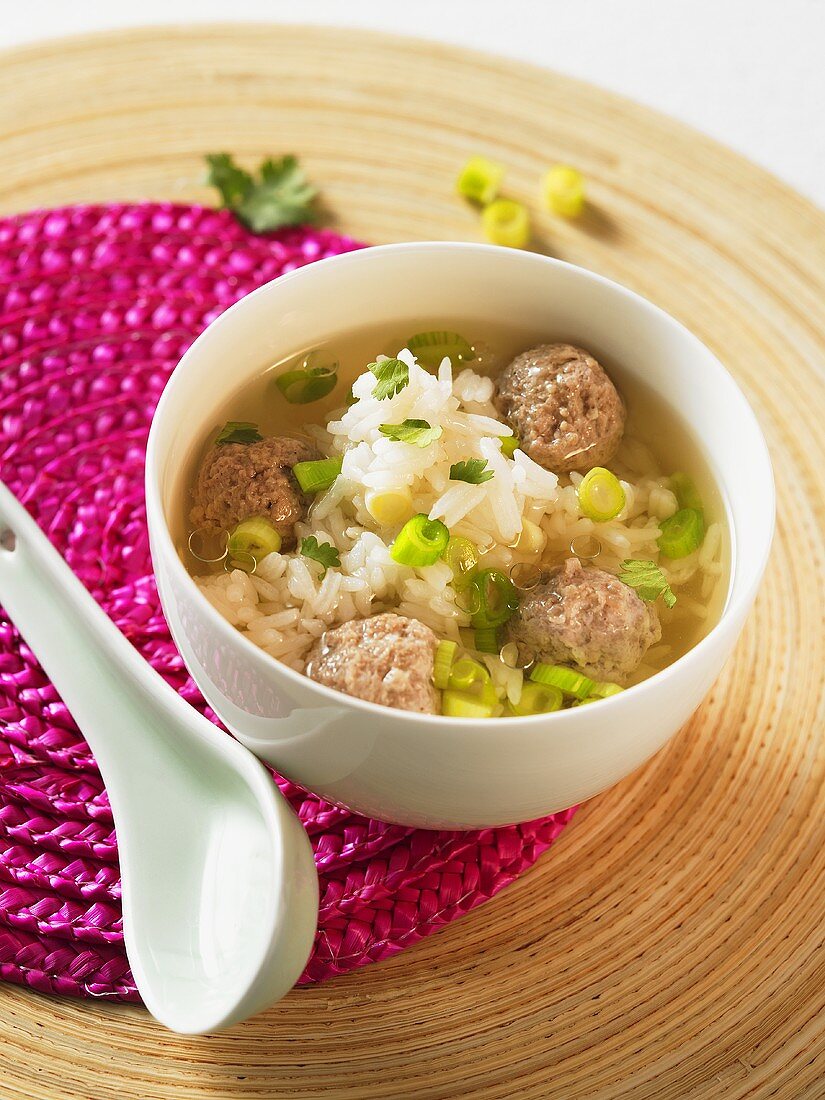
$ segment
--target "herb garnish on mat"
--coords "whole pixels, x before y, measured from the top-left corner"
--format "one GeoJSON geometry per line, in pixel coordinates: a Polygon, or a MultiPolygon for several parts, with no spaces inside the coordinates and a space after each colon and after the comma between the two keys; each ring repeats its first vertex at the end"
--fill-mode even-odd
{"type": "Polygon", "coordinates": [[[207,183],[217,188],[221,196],[223,207],[231,210],[253,232],[260,233],[314,221],[313,203],[318,191],[308,181],[295,156],[288,155],[278,159],[269,158],[263,161],[258,170],[258,178],[236,164],[230,154],[221,153],[206,155],[208,167],[207,183]]]}

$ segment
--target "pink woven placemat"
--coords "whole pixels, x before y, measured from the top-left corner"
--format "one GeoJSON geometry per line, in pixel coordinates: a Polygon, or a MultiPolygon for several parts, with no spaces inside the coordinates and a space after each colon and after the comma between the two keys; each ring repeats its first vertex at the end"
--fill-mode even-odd
{"type": "MultiPolygon", "coordinates": [[[[148,204],[73,207],[0,220],[0,476],[22,500],[101,605],[141,653],[194,706],[216,721],[188,675],[167,631],[152,577],[143,506],[143,448],[155,403],[176,361],[203,327],[236,299],[287,270],[361,246],[321,229],[296,229],[265,237],[250,235],[227,213],[185,205],[148,204]]],[[[89,749],[41,668],[9,622],[0,613],[0,977],[47,992],[138,1001],[122,942],[117,846],[106,793],[89,749]]],[[[494,895],[536,860],[570,820],[571,810],[525,825],[466,833],[426,832],[368,820],[326,803],[275,776],[312,838],[321,887],[319,932],[302,983],[316,982],[392,955],[494,895]]]]}

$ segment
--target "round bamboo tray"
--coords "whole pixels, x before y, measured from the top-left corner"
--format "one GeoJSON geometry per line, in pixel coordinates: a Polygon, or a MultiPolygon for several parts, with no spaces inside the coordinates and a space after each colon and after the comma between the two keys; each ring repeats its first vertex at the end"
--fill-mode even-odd
{"type": "Polygon", "coordinates": [[[587,806],[540,864],[495,900],[390,962],[288,996],[280,1005],[229,1033],[201,1038],[174,1037],[137,1009],[49,998],[13,987],[0,987],[0,1052],[3,1100],[317,1097],[366,1098],[532,1097],[545,1099],[823,1097],[825,1070],[825,875],[823,763],[825,385],[825,216],[775,179],[696,133],[603,91],[524,65],[427,43],[348,31],[272,26],[151,29],[51,43],[6,54],[0,70],[0,212],[79,201],[154,198],[212,201],[200,183],[203,153],[228,149],[247,161],[294,150],[320,187],[333,225],[371,242],[421,238],[478,239],[478,217],[453,195],[455,171],[470,154],[484,153],[508,165],[507,192],[535,207],[539,175],[550,162],[571,162],[586,174],[591,202],[584,217],[569,222],[536,212],[536,248],[605,273],[650,297],[690,326],[730,367],[753,403],[771,445],[779,491],[778,535],[768,575],[743,639],[708,700],[677,739],[640,772],[587,806]]]}

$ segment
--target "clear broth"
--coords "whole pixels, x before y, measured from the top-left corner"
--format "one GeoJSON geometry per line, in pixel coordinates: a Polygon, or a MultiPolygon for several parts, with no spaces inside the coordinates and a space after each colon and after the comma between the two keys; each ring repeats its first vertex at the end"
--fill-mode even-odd
{"type": "MultiPolygon", "coordinates": [[[[395,355],[415,332],[443,329],[461,333],[472,342],[477,358],[466,365],[479,373],[495,376],[515,355],[536,344],[563,341],[566,334],[520,328],[469,319],[426,318],[414,323],[376,325],[345,332],[321,344],[304,348],[262,370],[258,378],[238,390],[216,413],[204,436],[203,445],[192,454],[179,483],[179,503],[172,511],[177,521],[173,533],[182,560],[191,573],[202,576],[209,568],[188,552],[188,518],[196,472],[215,435],[228,420],[256,422],[262,435],[302,436],[301,425],[326,424],[345,401],[352,383],[380,353],[395,355]],[[309,405],[288,404],[274,383],[279,374],[296,366],[309,353],[315,353],[314,363],[338,362],[338,383],[329,395],[309,405]]],[[[637,682],[672,663],[704,637],[720,618],[729,591],[731,551],[726,507],[708,459],[676,411],[598,348],[588,347],[610,375],[623,397],[628,415],[625,435],[643,442],[651,451],[661,476],[682,470],[692,477],[702,497],[707,527],[716,522],[722,526],[721,572],[709,597],[701,595],[704,575],[701,570],[676,590],[677,604],[671,612],[658,601],[663,639],[651,649],[631,682],[637,682]]],[[[554,553],[542,559],[542,564],[557,565],[567,554],[554,553]]],[[[598,556],[587,564],[599,565],[598,556]]]]}

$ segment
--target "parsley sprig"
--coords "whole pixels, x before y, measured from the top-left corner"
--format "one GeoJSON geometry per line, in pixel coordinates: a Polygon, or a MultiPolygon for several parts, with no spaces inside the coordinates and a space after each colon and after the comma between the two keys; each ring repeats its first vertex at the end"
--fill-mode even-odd
{"type": "Polygon", "coordinates": [[[422,448],[426,447],[437,440],[442,434],[443,429],[439,426],[433,427],[425,420],[413,419],[405,419],[401,424],[383,424],[378,427],[381,434],[393,441],[412,444],[422,448]]]}
{"type": "Polygon", "coordinates": [[[219,190],[223,207],[231,210],[253,232],[260,233],[312,221],[314,217],[312,204],[318,192],[308,181],[296,158],[290,155],[275,159],[269,158],[263,161],[258,170],[258,178],[236,164],[231,154],[219,153],[205,156],[208,167],[207,183],[219,190]]]}
{"type": "Polygon", "coordinates": [[[321,564],[322,570],[321,578],[325,577],[328,569],[332,567],[340,567],[341,563],[338,549],[328,542],[319,544],[316,536],[312,535],[302,539],[300,553],[304,556],[321,564]]]}
{"type": "Polygon", "coordinates": [[[475,458],[464,461],[460,461],[450,466],[450,480],[466,482],[470,484],[481,484],[490,480],[495,476],[493,470],[487,469],[487,460],[475,458]]]}
{"type": "Polygon", "coordinates": [[[238,422],[228,421],[220,431],[215,440],[215,445],[220,446],[232,443],[250,444],[260,441],[264,438],[259,431],[256,424],[249,422],[238,422]]]}
{"type": "Polygon", "coordinates": [[[409,384],[409,370],[408,365],[398,358],[386,358],[381,361],[369,364],[368,368],[376,378],[376,384],[372,391],[372,396],[379,400],[394,397],[409,384]]]}
{"type": "Polygon", "coordinates": [[[621,581],[635,589],[640,597],[647,602],[654,602],[657,598],[661,597],[668,608],[672,608],[676,602],[676,597],[662,571],[654,562],[649,560],[627,559],[622,562],[618,576],[621,581]]]}

